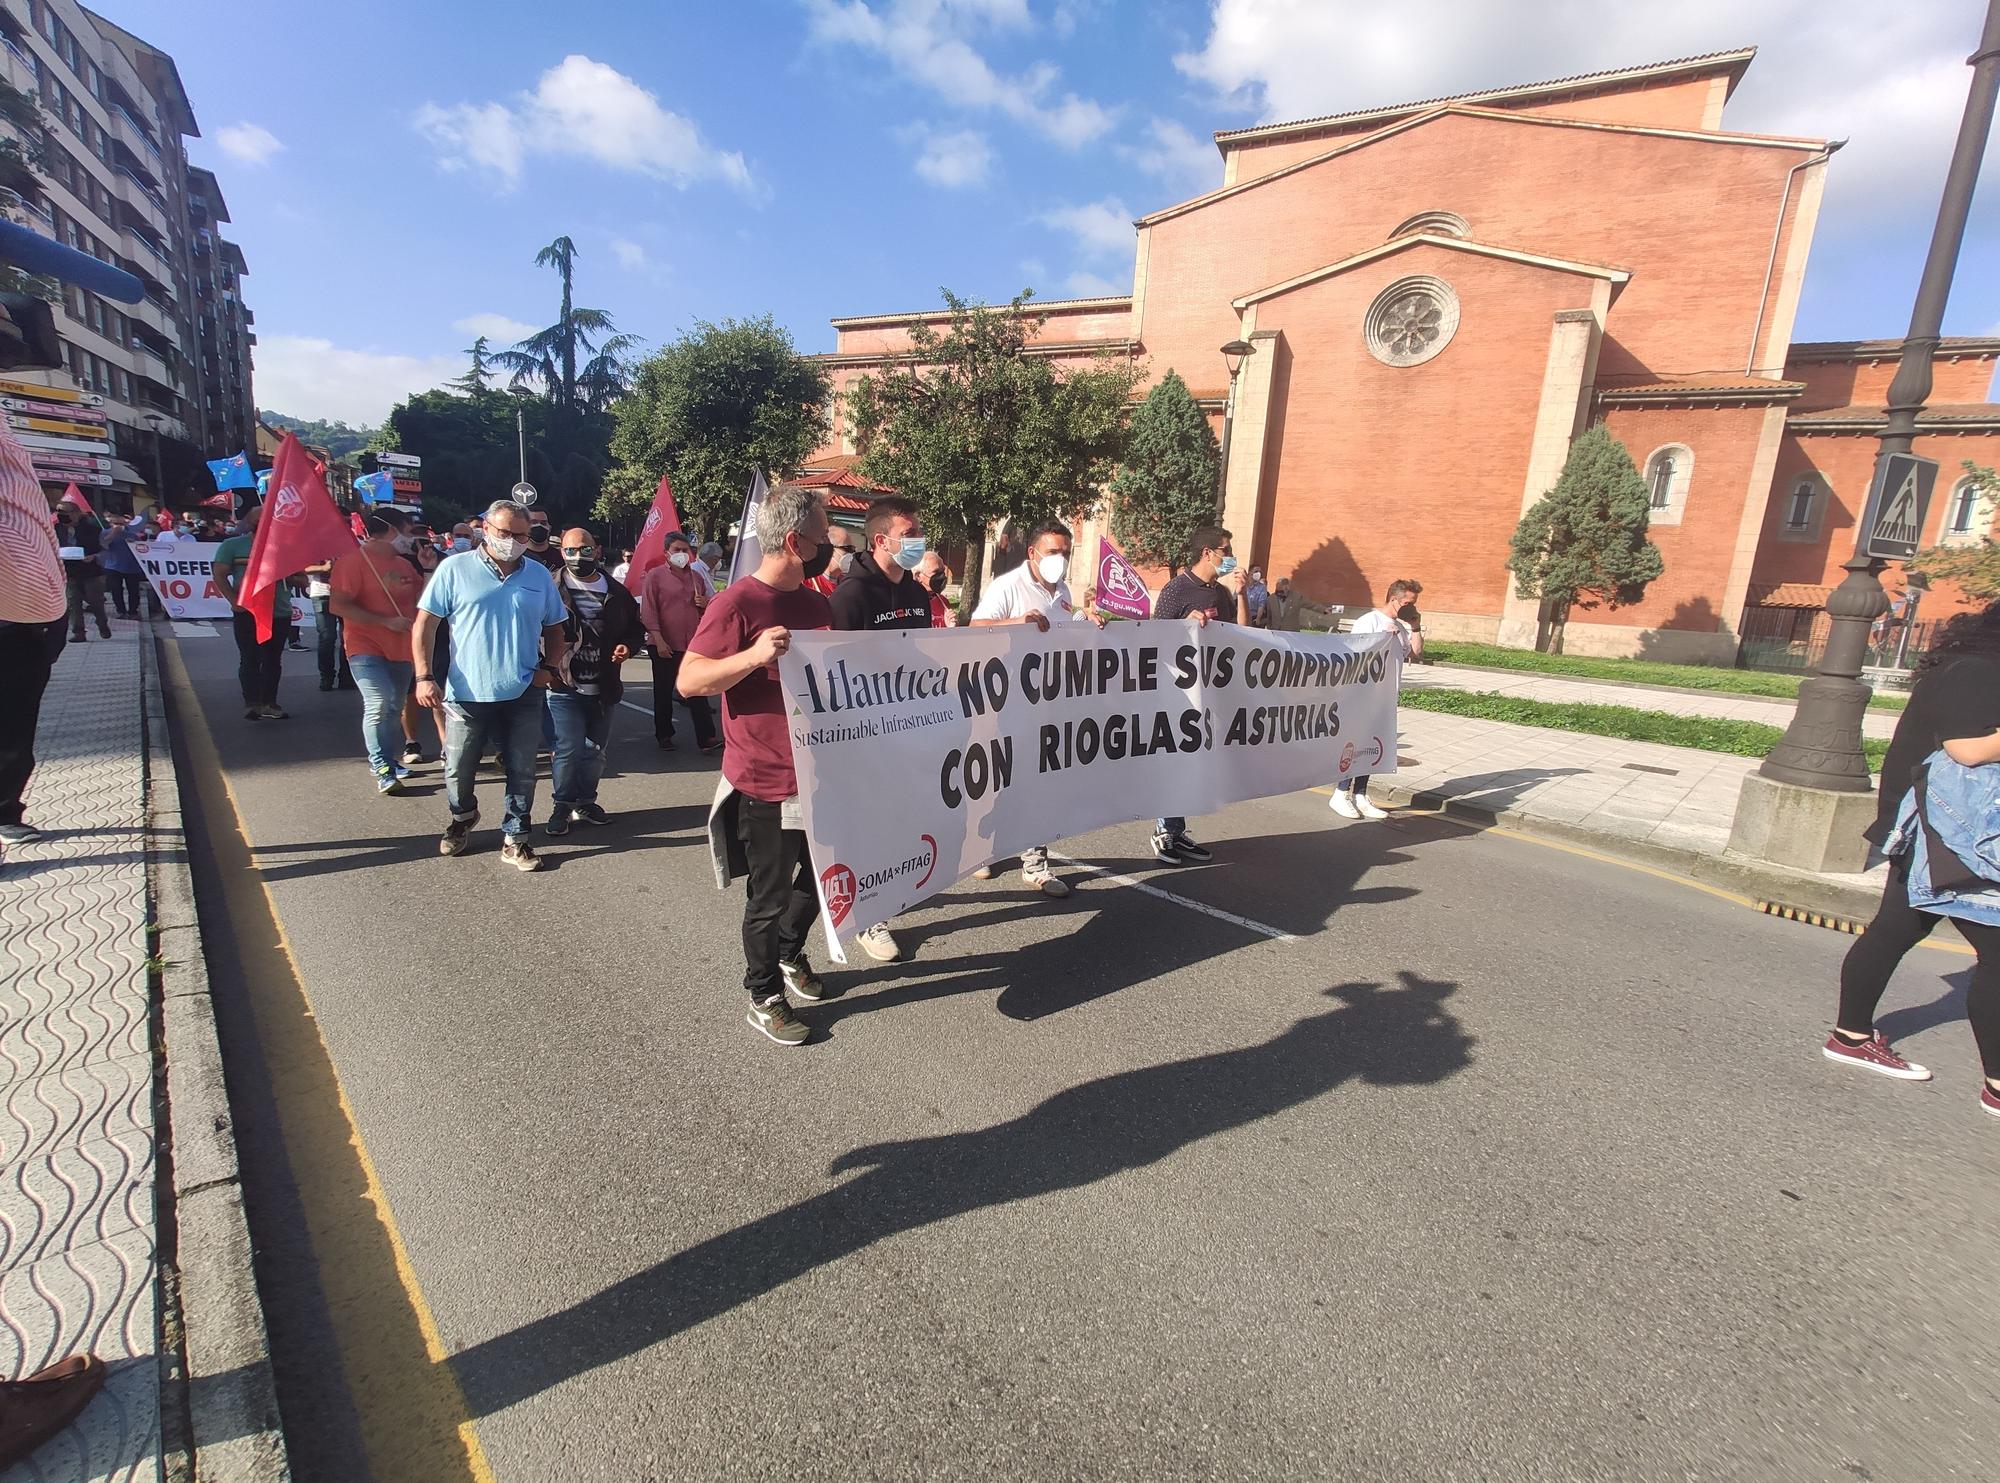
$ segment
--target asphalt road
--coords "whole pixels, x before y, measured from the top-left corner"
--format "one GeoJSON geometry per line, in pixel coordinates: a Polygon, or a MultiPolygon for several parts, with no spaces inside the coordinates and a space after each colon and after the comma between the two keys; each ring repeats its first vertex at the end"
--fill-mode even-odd
{"type": "Polygon", "coordinates": [[[737,897],[713,889],[702,829],[713,773],[692,750],[656,753],[645,715],[622,712],[604,796],[616,825],[549,842],[541,875],[502,868],[489,831],[459,860],[434,853],[445,814],[432,765],[409,797],[377,798],[360,759],[357,697],[316,693],[309,655],[288,656],[287,724],[242,721],[227,638],[179,644],[255,862],[303,983],[288,988],[199,728],[176,719],[215,837],[196,841],[294,1467],[301,1480],[746,1478],[1967,1479],[1986,1477],[1996,1437],[2000,1126],[1976,1111],[1977,1064],[1961,1012],[1966,955],[1916,953],[1891,989],[1884,1026],[1938,1078],[1916,1087],[1831,1067],[1818,1056],[1845,937],[1768,918],[1702,890],[1537,843],[1421,818],[1342,825],[1312,793],[1264,800],[1195,822],[1216,863],[1173,872],[1153,865],[1138,824],[1066,842],[1062,850],[1170,894],[1072,872],[1076,895],[1048,903],[1010,877],[962,884],[901,923],[911,962],[844,971],[806,1049],[775,1048],[742,1023],[737,897]]]}

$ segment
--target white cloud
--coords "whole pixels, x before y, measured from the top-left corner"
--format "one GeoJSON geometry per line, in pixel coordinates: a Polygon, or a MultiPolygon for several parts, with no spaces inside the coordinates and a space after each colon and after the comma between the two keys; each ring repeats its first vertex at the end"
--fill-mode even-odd
{"type": "Polygon", "coordinates": [[[237,162],[255,166],[267,163],[272,156],[284,150],[286,146],[269,130],[255,123],[241,122],[221,127],[215,134],[216,144],[224,153],[237,162]]]}
{"type": "Polygon", "coordinates": [[[1199,136],[1176,121],[1155,117],[1147,125],[1143,142],[1136,146],[1119,146],[1118,153],[1147,174],[1165,183],[1172,190],[1199,195],[1220,187],[1222,176],[1221,158],[1211,139],[1199,136]]]}
{"type": "Polygon", "coordinates": [[[523,322],[498,313],[484,312],[467,316],[453,322],[452,328],[463,334],[476,337],[483,336],[496,346],[509,347],[539,332],[541,327],[523,322]]]}
{"type": "Polygon", "coordinates": [[[1060,69],[1044,60],[1017,76],[1003,76],[986,61],[970,39],[984,30],[1025,30],[1032,22],[1024,0],[808,0],[804,0],[811,37],[825,45],[854,47],[877,56],[903,76],[963,109],[999,112],[1033,128],[1065,148],[1077,149],[1110,131],[1118,111],[1059,88],[1060,69]]]}
{"type": "Polygon", "coordinates": [[[435,387],[464,372],[467,364],[459,354],[427,357],[337,347],[327,339],[288,335],[264,335],[255,351],[256,391],[260,405],[299,417],[341,420],[355,426],[379,426],[395,403],[412,393],[435,387]]]}
{"type": "Polygon", "coordinates": [[[1118,285],[1097,274],[1085,270],[1071,273],[1065,283],[1067,296],[1077,298],[1106,297],[1127,294],[1131,284],[1118,285]]]}
{"type": "Polygon", "coordinates": [[[1726,112],[1728,129],[1852,140],[1831,166],[1821,235],[1878,233],[1907,205],[1927,232],[1970,78],[1964,59],[1977,43],[1976,7],[1932,3],[1883,9],[1872,0],[1768,0],[1755,11],[1755,39],[1744,36],[1746,12],[1737,0],[1683,0],[1672,6],[1604,6],[1564,0],[1533,6],[1491,4],[1489,0],[1408,0],[1385,10],[1314,0],[1212,0],[1209,33],[1202,47],[1175,58],[1180,70],[1265,121],[1310,117],[1727,49],[1758,38],[1763,47],[1726,112]]]}
{"type": "Polygon", "coordinates": [[[1041,223],[1070,235],[1087,255],[1095,258],[1130,257],[1135,243],[1134,215],[1119,198],[1111,197],[1093,203],[1060,206],[1040,213],[1037,218],[1041,223]]]}
{"type": "Polygon", "coordinates": [[[918,142],[919,148],[913,167],[918,176],[931,183],[946,188],[963,188],[982,184],[989,178],[994,153],[984,135],[972,130],[934,132],[925,125],[902,131],[906,138],[918,142]]]}
{"type": "Polygon", "coordinates": [[[711,178],[753,194],[756,186],[742,155],[710,146],[692,120],[662,107],[657,96],[607,64],[574,53],[541,75],[534,91],[509,102],[424,104],[414,117],[415,126],[437,149],[440,166],[448,170],[476,169],[490,174],[504,190],[516,186],[531,155],[587,159],[613,170],[649,176],[683,188],[711,178]]]}
{"type": "Polygon", "coordinates": [[[646,249],[640,244],[625,238],[613,238],[609,244],[612,253],[622,267],[628,270],[637,270],[648,266],[649,261],[646,249]]]}

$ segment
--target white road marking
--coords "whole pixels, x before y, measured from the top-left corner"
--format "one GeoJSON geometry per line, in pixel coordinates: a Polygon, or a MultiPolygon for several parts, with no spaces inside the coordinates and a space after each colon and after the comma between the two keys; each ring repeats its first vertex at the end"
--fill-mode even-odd
{"type": "MultiPolygon", "coordinates": [[[[1163,890],[1148,883],[1094,864],[1074,859],[1051,850],[1048,858],[1141,892],[1246,929],[1280,942],[1295,943],[1301,939],[1278,928],[1163,890]]],[[[620,705],[650,716],[656,714],[652,709],[621,698],[620,705]]]]}

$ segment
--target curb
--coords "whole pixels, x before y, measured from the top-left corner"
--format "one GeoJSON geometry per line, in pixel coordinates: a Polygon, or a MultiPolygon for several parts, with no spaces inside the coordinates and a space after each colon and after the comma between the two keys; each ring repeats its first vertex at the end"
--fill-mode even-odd
{"type": "Polygon", "coordinates": [[[1716,855],[1616,836],[1507,809],[1490,809],[1431,790],[1413,790],[1397,786],[1384,777],[1371,784],[1371,795],[1379,789],[1384,803],[1428,810],[1479,828],[1499,826],[1659,869],[1801,914],[1865,922],[1874,917],[1880,897],[1870,889],[1827,880],[1822,876],[1733,855],[1716,855]]]}
{"type": "Polygon", "coordinates": [[[141,640],[141,685],[145,718],[148,917],[154,931],[161,986],[159,1033],[173,1188],[160,1191],[161,1219],[171,1216],[174,1264],[166,1269],[169,1341],[177,1318],[181,1354],[162,1354],[163,1384],[177,1385],[182,1394],[162,1400],[163,1417],[185,1417],[184,1453],[168,1459],[168,1474],[204,1483],[289,1483],[290,1474],[262,1307],[256,1286],[231,1114],[199,929],[182,815],[180,787],[167,729],[156,620],[149,616],[141,640]]]}
{"type": "MultiPolygon", "coordinates": [[[[1673,685],[1656,682],[1618,679],[1550,672],[1496,668],[1451,660],[1427,661],[1425,667],[1440,671],[1458,671],[1501,678],[1546,679],[1604,688],[1645,690],[1693,697],[1750,700],[1796,709],[1796,697],[1764,695],[1746,692],[1673,685]]],[[[1899,709],[1870,707],[1866,714],[1901,716],[1899,709]]],[[[1908,690],[1892,690],[1885,693],[1907,698],[1908,690]]]]}

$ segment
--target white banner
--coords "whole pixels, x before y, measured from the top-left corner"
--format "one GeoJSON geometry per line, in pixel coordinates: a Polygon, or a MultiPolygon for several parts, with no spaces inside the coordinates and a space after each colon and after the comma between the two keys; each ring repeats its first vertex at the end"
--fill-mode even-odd
{"type": "MultiPolygon", "coordinates": [[[[233,612],[230,602],[212,580],[211,569],[219,543],[177,541],[169,543],[133,542],[130,548],[169,616],[175,619],[231,619],[233,612]]],[[[295,627],[313,627],[313,611],[309,600],[294,595],[290,599],[295,627]]]]}
{"type": "Polygon", "coordinates": [[[800,632],[780,659],[803,814],[833,957],[845,962],[840,943],[957,882],[983,864],[1116,822],[1209,812],[1229,803],[1395,769],[1400,649],[1391,636],[1272,633],[1232,625],[1150,622],[1058,624],[1046,634],[1029,625],[881,633],[800,632]]]}

